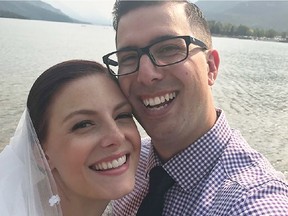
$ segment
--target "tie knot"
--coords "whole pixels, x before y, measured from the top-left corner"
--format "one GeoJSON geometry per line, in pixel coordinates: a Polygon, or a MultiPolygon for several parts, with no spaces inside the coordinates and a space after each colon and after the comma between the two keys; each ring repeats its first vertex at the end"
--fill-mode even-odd
{"type": "Polygon", "coordinates": [[[163,168],[162,166],[157,166],[153,168],[152,168],[149,174],[150,174],[150,178],[149,193],[157,194],[160,195],[164,195],[164,194],[174,183],[174,181],[169,175],[163,168]]]}

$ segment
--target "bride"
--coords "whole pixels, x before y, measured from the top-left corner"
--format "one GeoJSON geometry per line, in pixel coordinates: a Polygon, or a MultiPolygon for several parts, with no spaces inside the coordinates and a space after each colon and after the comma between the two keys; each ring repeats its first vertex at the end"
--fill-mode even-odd
{"type": "Polygon", "coordinates": [[[15,133],[10,142],[0,154],[0,216],[62,216],[93,216],[102,215],[110,200],[116,199],[128,193],[133,189],[135,173],[139,157],[140,145],[140,137],[133,119],[131,106],[121,92],[115,80],[109,76],[106,68],[96,62],[80,60],[71,60],[56,65],[48,69],[35,81],[28,96],[27,107],[22,116],[15,133]]]}

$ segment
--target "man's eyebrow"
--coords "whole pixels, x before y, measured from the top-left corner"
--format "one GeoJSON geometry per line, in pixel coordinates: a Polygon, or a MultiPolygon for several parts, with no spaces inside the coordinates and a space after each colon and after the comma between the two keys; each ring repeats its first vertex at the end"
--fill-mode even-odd
{"type": "MultiPolygon", "coordinates": [[[[176,36],[174,35],[168,34],[170,35],[162,35],[158,37],[154,38],[153,39],[149,41],[148,45],[145,46],[148,46],[152,44],[156,43],[162,40],[172,38],[176,36]]],[[[119,49],[116,50],[119,51],[127,50],[140,48],[137,46],[135,46],[131,45],[133,46],[128,46],[122,47],[119,49]]]]}
{"type": "Polygon", "coordinates": [[[149,44],[157,43],[158,42],[162,40],[169,39],[175,37],[175,35],[168,34],[170,35],[163,35],[152,39],[149,44]]]}

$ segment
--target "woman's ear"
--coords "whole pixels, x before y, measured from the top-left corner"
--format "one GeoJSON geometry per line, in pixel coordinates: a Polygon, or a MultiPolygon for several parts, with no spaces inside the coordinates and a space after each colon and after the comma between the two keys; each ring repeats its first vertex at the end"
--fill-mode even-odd
{"type": "Polygon", "coordinates": [[[44,151],[45,157],[51,170],[52,170],[56,167],[53,165],[53,163],[50,158],[49,155],[50,154],[46,151],[44,151]]]}
{"type": "Polygon", "coordinates": [[[218,74],[218,70],[220,62],[219,54],[218,54],[217,50],[211,50],[209,51],[208,52],[208,60],[207,62],[209,66],[208,77],[208,83],[211,87],[214,84],[218,74]]]}

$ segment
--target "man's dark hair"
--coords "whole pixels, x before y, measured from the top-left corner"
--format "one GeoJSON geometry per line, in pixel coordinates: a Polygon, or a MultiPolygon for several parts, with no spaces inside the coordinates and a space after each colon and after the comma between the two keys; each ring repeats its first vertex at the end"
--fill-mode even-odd
{"type": "Polygon", "coordinates": [[[190,24],[191,29],[195,37],[204,42],[208,47],[208,48],[212,48],[212,42],[210,30],[207,22],[203,14],[199,8],[194,4],[186,0],[179,0],[145,1],[130,1],[117,0],[114,5],[113,12],[113,26],[116,31],[116,38],[117,36],[118,25],[121,18],[123,16],[131,11],[139,8],[153,6],[168,3],[170,2],[177,3],[185,4],[185,10],[187,18],[190,24]]]}

